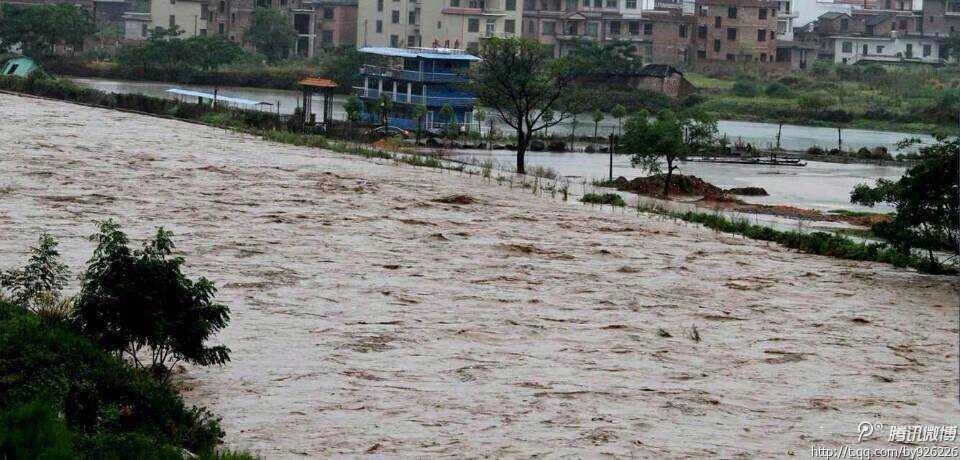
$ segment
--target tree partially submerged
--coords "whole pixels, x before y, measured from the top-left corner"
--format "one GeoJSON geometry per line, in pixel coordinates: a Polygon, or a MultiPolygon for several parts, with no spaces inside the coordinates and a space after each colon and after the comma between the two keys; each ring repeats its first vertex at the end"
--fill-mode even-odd
{"type": "MultiPolygon", "coordinates": [[[[926,259],[933,269],[940,266],[934,251],[951,251],[960,256],[960,206],[958,196],[958,154],[960,150],[960,139],[939,137],[936,143],[919,149],[920,161],[897,180],[878,179],[874,185],[861,184],[855,187],[851,195],[851,202],[872,207],[882,202],[895,206],[896,212],[891,221],[873,224],[872,232],[902,251],[909,252],[915,249],[924,249],[927,253],[926,259]]],[[[902,148],[917,142],[915,139],[900,143],[902,148]]],[[[960,262],[955,257],[954,264],[960,262]]]]}
{"type": "Polygon", "coordinates": [[[495,110],[500,119],[515,131],[517,139],[517,173],[525,173],[525,154],[534,135],[564,121],[573,115],[573,109],[576,105],[577,94],[575,82],[579,70],[574,58],[551,59],[546,47],[532,40],[521,38],[501,38],[493,37],[482,42],[479,55],[482,59],[474,70],[471,86],[480,103],[495,110]],[[546,112],[552,114],[552,118],[543,117],[546,112]]]}
{"type": "Polygon", "coordinates": [[[636,167],[640,167],[652,174],[660,174],[662,170],[660,158],[664,157],[666,164],[666,174],[663,193],[664,197],[669,194],[673,172],[677,169],[676,162],[686,157],[688,150],[684,141],[682,125],[671,110],[665,110],[659,114],[653,122],[648,121],[648,116],[645,112],[641,112],[628,120],[625,129],[622,141],[623,153],[632,154],[631,163],[636,167]]]}
{"type": "Polygon", "coordinates": [[[229,309],[224,305],[214,302],[215,286],[203,277],[195,281],[188,278],[180,271],[185,259],[173,255],[172,233],[161,228],[141,249],[131,250],[128,246],[128,239],[117,223],[110,220],[100,223],[99,233],[91,237],[98,245],[81,279],[81,290],[75,302],[76,318],[81,331],[106,350],[127,358],[138,367],[148,368],[164,382],[169,378],[171,369],[180,361],[201,365],[223,364],[229,360],[229,349],[223,346],[207,346],[206,341],[229,322],[229,309]],[[142,358],[149,355],[150,361],[145,363],[142,358]]]}

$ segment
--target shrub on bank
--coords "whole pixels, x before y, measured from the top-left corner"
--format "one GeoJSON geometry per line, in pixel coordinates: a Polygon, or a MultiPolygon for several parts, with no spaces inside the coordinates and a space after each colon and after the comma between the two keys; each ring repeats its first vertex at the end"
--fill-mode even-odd
{"type": "Polygon", "coordinates": [[[622,207],[626,206],[626,203],[620,195],[615,193],[595,194],[597,193],[587,193],[581,197],[581,202],[593,204],[608,205],[622,207]]]}

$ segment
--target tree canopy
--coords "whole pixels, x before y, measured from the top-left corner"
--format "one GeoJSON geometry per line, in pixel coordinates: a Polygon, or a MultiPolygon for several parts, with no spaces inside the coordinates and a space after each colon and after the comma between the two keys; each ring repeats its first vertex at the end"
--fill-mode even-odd
{"type": "Polygon", "coordinates": [[[577,105],[578,93],[575,82],[581,67],[576,64],[576,59],[568,57],[551,60],[546,47],[532,40],[523,38],[494,38],[482,42],[479,54],[482,59],[475,68],[471,86],[481,104],[492,108],[503,122],[510,126],[517,134],[517,173],[525,173],[525,154],[533,135],[560,123],[572,116],[577,105]]]}
{"type": "MultiPolygon", "coordinates": [[[[910,251],[915,248],[928,250],[928,261],[932,264],[937,264],[933,250],[950,250],[960,253],[960,207],[958,203],[958,154],[960,150],[960,138],[947,139],[940,136],[935,144],[920,148],[920,161],[897,180],[878,179],[874,185],[860,184],[851,193],[851,202],[872,207],[883,202],[895,206],[896,212],[891,221],[873,224],[872,231],[902,251],[910,251]]],[[[904,145],[916,142],[907,140],[904,145]]]]}
{"type": "Polygon", "coordinates": [[[116,60],[122,65],[131,68],[140,69],[145,72],[155,70],[178,72],[193,70],[213,70],[223,65],[236,62],[243,58],[244,52],[238,45],[218,35],[198,36],[182,39],[170,34],[169,29],[160,29],[164,31],[153,35],[141,45],[123,47],[116,60]]]}
{"type": "Polygon", "coordinates": [[[287,58],[292,50],[297,37],[297,33],[286,16],[277,9],[259,8],[253,12],[251,22],[249,26],[244,33],[244,41],[253,45],[257,51],[267,57],[268,61],[275,62],[287,58]]]}
{"type": "Polygon", "coordinates": [[[660,174],[662,169],[660,162],[661,157],[665,158],[667,164],[666,177],[664,184],[664,195],[668,195],[672,174],[677,167],[674,162],[685,157],[689,149],[684,140],[684,134],[681,122],[677,118],[672,110],[663,110],[653,122],[649,122],[647,112],[639,113],[627,121],[622,139],[623,153],[632,155],[631,162],[635,167],[640,167],[652,174],[660,174]]]}
{"type": "Polygon", "coordinates": [[[126,356],[139,367],[147,368],[165,380],[171,367],[180,360],[201,365],[221,364],[229,360],[229,350],[223,346],[208,346],[204,343],[229,322],[229,308],[214,302],[215,286],[206,279],[190,280],[180,271],[185,259],[173,255],[172,234],[162,228],[140,249],[130,250],[126,236],[115,221],[105,221],[100,224],[99,232],[91,238],[98,244],[81,280],[81,290],[75,302],[76,317],[82,331],[96,343],[119,356],[126,356]],[[150,366],[141,363],[141,352],[151,355],[150,366]]]}
{"type": "Polygon", "coordinates": [[[23,53],[30,56],[39,57],[53,54],[55,45],[68,45],[77,49],[82,48],[85,39],[93,36],[98,31],[90,12],[72,4],[17,6],[3,3],[0,7],[3,16],[0,22],[0,49],[13,47],[19,44],[23,53]]]}

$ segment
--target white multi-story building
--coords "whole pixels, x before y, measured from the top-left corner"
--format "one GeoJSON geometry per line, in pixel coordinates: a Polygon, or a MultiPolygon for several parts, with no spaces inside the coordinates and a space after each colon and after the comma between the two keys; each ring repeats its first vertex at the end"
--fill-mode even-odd
{"type": "Polygon", "coordinates": [[[360,0],[358,9],[357,46],[428,47],[476,50],[481,39],[485,37],[520,35],[522,12],[521,0],[360,0]]]}
{"type": "Polygon", "coordinates": [[[931,36],[903,35],[894,32],[889,36],[885,37],[873,36],[842,36],[832,37],[835,46],[834,57],[836,63],[851,64],[861,61],[938,63],[947,58],[947,56],[941,56],[942,50],[936,38],[931,36]]]}
{"type": "Polygon", "coordinates": [[[150,0],[151,29],[158,28],[171,28],[175,27],[182,31],[181,39],[207,34],[208,5],[207,0],[150,0]]]}

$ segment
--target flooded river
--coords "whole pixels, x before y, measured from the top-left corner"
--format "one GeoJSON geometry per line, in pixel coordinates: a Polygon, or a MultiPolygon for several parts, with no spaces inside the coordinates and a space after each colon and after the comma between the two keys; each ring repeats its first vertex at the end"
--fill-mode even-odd
{"type": "MultiPolygon", "coordinates": [[[[806,168],[698,163],[681,164],[681,173],[696,175],[721,187],[760,186],[770,193],[769,197],[747,198],[753,202],[793,205],[819,209],[864,209],[849,203],[849,193],[856,184],[873,181],[878,178],[896,179],[905,172],[902,167],[810,162],[806,168]]],[[[528,164],[553,168],[561,174],[589,180],[606,177],[609,158],[602,154],[528,152],[528,164]]],[[[211,86],[80,78],[73,78],[79,84],[108,92],[133,93],[172,98],[180,97],[166,92],[170,87],[210,92],[215,89],[211,86]]],[[[815,146],[831,148],[837,144],[837,130],[830,128],[784,125],[780,145],[788,150],[800,150],[815,146]]],[[[267,110],[291,113],[299,104],[299,93],[295,91],[255,88],[219,87],[219,94],[273,103],[267,110]]],[[[725,134],[732,140],[740,139],[762,148],[775,142],[778,129],[777,124],[722,120],[718,123],[721,134],[725,134]]],[[[844,148],[885,146],[891,151],[897,151],[896,142],[908,137],[919,137],[927,143],[933,138],[903,133],[847,129],[843,131],[844,148]]],[[[456,155],[457,159],[490,158],[507,167],[515,165],[514,153],[510,151],[467,151],[456,155]]],[[[614,175],[631,178],[643,175],[643,171],[631,167],[628,156],[614,158],[614,175]]],[[[333,117],[339,119],[345,116],[342,107],[345,96],[334,97],[333,117]]],[[[577,134],[593,135],[593,122],[580,121],[577,134]]],[[[601,123],[600,132],[608,132],[617,125],[612,119],[601,123]]],[[[570,125],[552,128],[555,133],[570,134],[570,125]]],[[[314,104],[314,111],[320,112],[319,104],[314,104]]]]}

